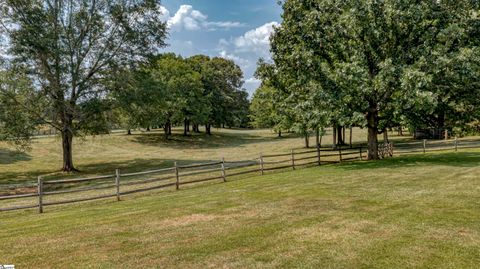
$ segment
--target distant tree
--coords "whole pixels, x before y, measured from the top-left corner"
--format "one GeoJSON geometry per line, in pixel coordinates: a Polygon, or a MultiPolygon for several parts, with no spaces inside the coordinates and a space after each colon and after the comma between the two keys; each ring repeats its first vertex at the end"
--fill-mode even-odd
{"type": "Polygon", "coordinates": [[[27,77],[18,71],[10,70],[4,70],[0,72],[0,140],[11,142],[16,145],[19,149],[23,150],[28,148],[30,144],[30,139],[37,125],[42,123],[35,121],[35,114],[41,113],[41,102],[35,102],[39,101],[32,87],[31,82],[27,77]]]}
{"type": "Polygon", "coordinates": [[[247,96],[242,88],[243,83],[243,71],[233,61],[218,57],[212,58],[202,55],[198,55],[187,59],[194,70],[200,73],[204,91],[204,95],[208,104],[210,111],[205,122],[206,130],[207,134],[211,134],[211,126],[215,125],[220,127],[227,124],[232,124],[235,120],[236,116],[231,113],[245,105],[247,96]],[[237,102],[240,97],[242,102],[237,102]]]}
{"type": "Polygon", "coordinates": [[[111,76],[113,70],[127,66],[132,66],[163,47],[166,34],[165,23],[161,21],[160,1],[142,0],[87,0],[83,1],[63,0],[0,0],[1,24],[7,37],[9,54],[13,57],[15,63],[27,69],[37,91],[46,98],[46,105],[53,116],[41,119],[60,132],[62,137],[63,159],[63,171],[69,172],[75,170],[72,154],[72,143],[74,136],[83,133],[90,124],[90,120],[97,120],[91,115],[98,112],[97,107],[90,109],[92,104],[98,104],[106,95],[105,81],[111,76]]]}

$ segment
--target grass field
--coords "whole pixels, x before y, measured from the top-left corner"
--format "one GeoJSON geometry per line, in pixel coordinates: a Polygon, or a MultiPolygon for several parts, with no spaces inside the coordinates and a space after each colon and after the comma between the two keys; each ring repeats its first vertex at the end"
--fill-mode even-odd
{"type": "MultiPolygon", "coordinates": [[[[213,136],[208,136],[203,133],[185,137],[180,134],[181,130],[177,129],[170,140],[165,140],[162,131],[143,132],[137,132],[130,136],[120,133],[83,138],[74,140],[74,162],[83,175],[91,175],[111,173],[118,167],[125,172],[132,172],[161,167],[172,166],[175,160],[185,164],[220,160],[223,156],[228,161],[245,160],[258,158],[260,152],[269,153],[288,153],[291,149],[304,147],[303,139],[292,134],[285,134],[285,138],[279,138],[269,130],[253,130],[213,129],[213,136]]],[[[69,176],[58,172],[62,163],[61,140],[57,137],[34,139],[30,152],[18,153],[8,144],[0,142],[0,185],[29,181],[30,182],[36,181],[36,177],[40,175],[50,175],[46,178],[56,178],[69,176]]],[[[356,144],[366,140],[366,131],[361,129],[354,129],[353,140],[356,144]]],[[[332,143],[331,133],[329,131],[322,141],[325,146],[332,143]]],[[[391,137],[395,139],[409,139],[406,137],[391,137]]],[[[315,138],[311,137],[311,144],[315,145],[315,138]]]]}
{"type": "Polygon", "coordinates": [[[478,268],[480,261],[480,151],[470,151],[394,158],[375,162],[355,162],[252,177],[223,184],[214,184],[177,191],[167,191],[131,196],[120,202],[109,200],[48,208],[47,213],[40,215],[33,210],[3,213],[0,220],[0,263],[15,264],[20,268],[250,268],[478,268]]]}

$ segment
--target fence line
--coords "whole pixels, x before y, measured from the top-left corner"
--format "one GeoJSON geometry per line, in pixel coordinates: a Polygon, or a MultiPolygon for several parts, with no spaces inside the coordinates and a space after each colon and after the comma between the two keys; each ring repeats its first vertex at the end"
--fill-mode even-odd
{"type": "MultiPolygon", "coordinates": [[[[0,211],[6,211],[37,208],[39,213],[43,213],[45,206],[60,205],[116,197],[116,201],[120,201],[122,196],[142,192],[173,187],[178,191],[181,186],[209,181],[220,180],[225,183],[229,177],[255,173],[263,175],[268,171],[287,169],[316,165],[317,166],[365,159],[365,154],[369,151],[364,151],[362,147],[330,149],[324,149],[317,146],[315,150],[291,151],[290,153],[265,155],[261,153],[258,159],[233,162],[226,162],[224,158],[217,162],[204,163],[185,165],[179,165],[175,161],[173,167],[130,173],[123,173],[118,169],[112,174],[94,177],[45,181],[42,175],[38,177],[37,184],[31,185],[36,187],[36,192],[0,196],[0,201],[9,200],[18,200],[32,198],[29,204],[18,204],[0,209],[0,211]],[[108,192],[86,197],[64,197],[60,200],[44,201],[45,198],[55,196],[96,191],[106,191],[108,192]],[[72,189],[45,190],[54,187],[64,188],[68,186],[72,189]],[[149,175],[149,178],[133,179],[128,178],[143,176],[149,175]],[[82,185],[96,183],[98,184],[93,186],[84,186],[82,185]],[[162,183],[159,185],[151,185],[156,183],[162,183]],[[137,186],[139,188],[131,188],[137,186]]],[[[431,147],[424,139],[421,150],[398,146],[394,152],[399,155],[424,153],[442,150],[456,150],[468,148],[479,148],[480,144],[473,146],[459,146],[459,142],[456,137],[451,147],[431,147]]],[[[394,148],[392,143],[379,145],[379,157],[384,158],[393,157],[394,148]]]]}

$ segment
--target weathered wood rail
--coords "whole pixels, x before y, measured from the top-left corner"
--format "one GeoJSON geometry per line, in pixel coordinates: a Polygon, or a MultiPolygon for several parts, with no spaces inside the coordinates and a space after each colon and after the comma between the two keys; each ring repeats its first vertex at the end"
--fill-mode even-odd
{"type": "MultiPolygon", "coordinates": [[[[35,192],[0,196],[0,211],[7,211],[37,208],[39,213],[43,213],[44,207],[111,198],[115,197],[117,201],[121,201],[122,197],[131,194],[167,188],[174,188],[178,191],[182,186],[210,181],[220,180],[225,183],[230,178],[242,175],[257,173],[263,175],[268,171],[291,169],[316,165],[318,166],[365,159],[368,153],[364,147],[329,149],[317,147],[313,150],[292,150],[288,153],[260,155],[258,159],[232,162],[226,162],[224,158],[219,161],[185,165],[178,165],[176,161],[173,167],[130,173],[123,173],[118,169],[112,174],[93,177],[70,179],[46,180],[40,175],[36,184],[28,185],[36,188],[35,192]],[[10,205],[9,201],[20,201],[10,205]]],[[[432,151],[455,150],[473,148],[480,148],[480,143],[467,143],[460,145],[458,139],[451,141],[429,145],[426,141],[422,141],[420,149],[415,144],[410,147],[395,147],[395,155],[426,153],[432,151]]],[[[379,152],[382,158],[392,157],[394,153],[393,143],[379,145],[379,152]]]]}

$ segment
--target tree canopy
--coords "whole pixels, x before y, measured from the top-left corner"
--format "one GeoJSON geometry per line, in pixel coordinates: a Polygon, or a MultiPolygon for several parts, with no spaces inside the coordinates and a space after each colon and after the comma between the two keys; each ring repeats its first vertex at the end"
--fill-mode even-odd
{"type": "Polygon", "coordinates": [[[275,71],[270,73],[270,80],[275,80],[276,87],[284,93],[284,101],[297,111],[296,123],[306,129],[308,120],[326,118],[317,123],[322,126],[328,122],[342,125],[355,123],[368,128],[369,159],[378,159],[378,144],[377,135],[392,124],[403,121],[413,122],[415,115],[421,115],[422,119],[435,118],[437,122],[442,122],[442,113],[452,119],[472,120],[468,116],[478,115],[479,49],[478,45],[479,33],[478,2],[465,0],[457,1],[369,0],[361,1],[319,0],[283,0],[283,23],[276,29],[272,39],[272,55],[275,71]]]}
{"type": "Polygon", "coordinates": [[[84,1],[62,0],[1,0],[0,5],[0,17],[4,35],[8,43],[8,52],[11,64],[21,66],[27,71],[28,75],[36,89],[45,99],[44,116],[38,115],[41,120],[59,131],[62,136],[63,160],[63,171],[75,171],[72,155],[72,145],[73,137],[85,131],[94,131],[90,127],[97,127],[99,113],[98,104],[102,103],[107,90],[105,86],[114,71],[127,66],[134,66],[165,45],[166,25],[161,20],[161,7],[159,1],[143,0],[92,0],[84,1]]]}

